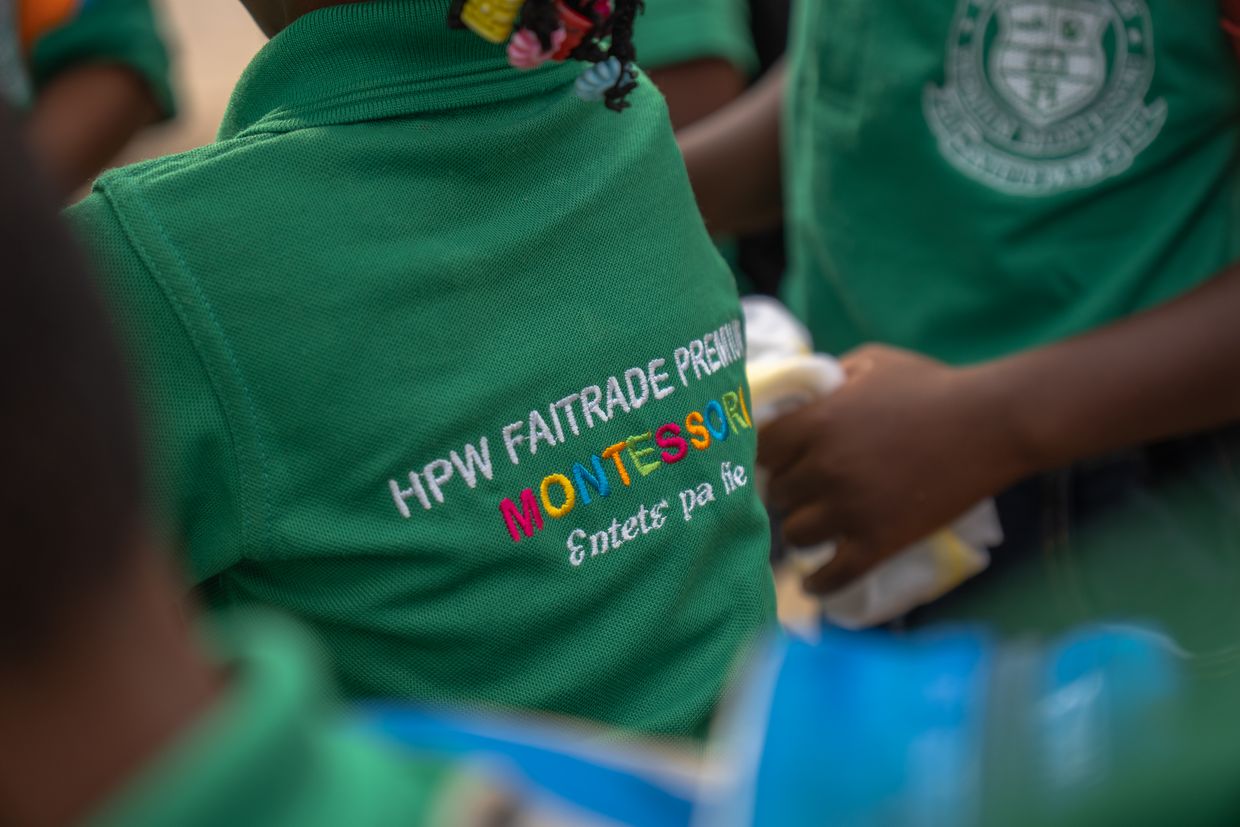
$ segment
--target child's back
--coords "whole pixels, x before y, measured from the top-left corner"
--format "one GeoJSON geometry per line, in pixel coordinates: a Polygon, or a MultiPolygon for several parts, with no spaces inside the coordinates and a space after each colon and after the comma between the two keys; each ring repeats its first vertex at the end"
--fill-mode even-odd
{"type": "Polygon", "coordinates": [[[738,309],[730,277],[701,226],[658,95],[643,82],[622,116],[571,94],[579,63],[520,73],[506,66],[502,49],[443,26],[446,3],[387,0],[328,8],[301,18],[260,53],[237,89],[217,145],[107,175],[71,216],[98,253],[101,273],[138,359],[157,434],[157,483],[199,581],[212,601],[273,603],[312,622],[352,694],[533,707],[656,733],[700,733],[738,646],[773,617],[766,521],[749,480],[755,441],[746,406],[738,309]]]}

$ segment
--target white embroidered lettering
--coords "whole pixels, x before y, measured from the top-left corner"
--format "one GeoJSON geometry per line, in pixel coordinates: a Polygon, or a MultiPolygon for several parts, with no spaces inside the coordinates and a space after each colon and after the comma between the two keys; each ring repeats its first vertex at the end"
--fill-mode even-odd
{"type": "Polygon", "coordinates": [[[514,432],[525,427],[526,423],[522,421],[509,424],[502,429],[502,434],[508,454],[513,465],[519,465],[519,459],[515,450],[515,446],[525,440],[525,436],[514,432]]]}
{"type": "Polygon", "coordinates": [[[488,439],[482,436],[479,441],[481,452],[472,444],[464,444],[465,461],[455,450],[450,453],[450,459],[471,490],[477,486],[477,478],[479,470],[487,481],[493,479],[493,471],[489,451],[488,439]]]}
{"type": "Polygon", "coordinates": [[[704,351],[703,341],[694,339],[690,344],[690,349],[691,359],[696,377],[700,380],[704,372],[708,377],[712,372],[710,368],[703,357],[704,351]]]}
{"type": "Polygon", "coordinates": [[[556,440],[562,443],[565,439],[563,428],[558,413],[556,406],[553,404],[548,407],[549,416],[555,429],[556,440]]]}
{"type": "Polygon", "coordinates": [[[744,467],[738,464],[734,465],[730,462],[723,462],[721,466],[721,477],[723,481],[725,494],[730,494],[737,490],[746,486],[748,482],[746,471],[744,467]]]}
{"type": "Polygon", "coordinates": [[[574,393],[564,398],[553,404],[553,408],[564,411],[568,419],[570,428],[574,436],[578,436],[580,433],[576,418],[572,406],[579,398],[579,394],[574,393]]]}
{"type": "Polygon", "coordinates": [[[632,368],[624,372],[625,380],[629,395],[631,408],[635,410],[640,409],[649,397],[649,388],[645,370],[639,368],[632,368]],[[641,389],[640,396],[634,386],[634,379],[639,381],[641,389]]]}
{"type": "Polygon", "coordinates": [[[616,416],[615,409],[617,407],[621,408],[625,414],[630,412],[630,405],[621,387],[617,378],[614,376],[609,378],[606,387],[605,407],[608,416],[613,418],[616,416]]]}
{"type": "Polygon", "coordinates": [[[531,410],[529,420],[529,446],[531,455],[536,454],[539,440],[544,441],[553,447],[556,443],[553,433],[538,410],[531,410]]]}
{"type": "Polygon", "coordinates": [[[581,565],[585,558],[585,551],[584,546],[580,545],[580,541],[585,539],[587,536],[586,532],[580,529],[576,529],[570,533],[566,543],[566,546],[569,551],[569,559],[571,564],[576,567],[581,565]]]}
{"type": "Polygon", "coordinates": [[[732,345],[727,327],[725,326],[714,333],[713,336],[718,352],[718,357],[722,366],[726,367],[732,363],[735,359],[732,349],[732,345]]]}
{"type": "Polygon", "coordinates": [[[715,335],[712,333],[708,333],[703,336],[704,353],[706,362],[712,373],[721,369],[723,365],[719,358],[718,350],[715,344],[715,335]]]}
{"type": "Polygon", "coordinates": [[[453,477],[454,471],[450,461],[439,459],[426,464],[423,473],[427,486],[436,502],[442,504],[444,500],[441,486],[453,477]]]}
{"type": "Polygon", "coordinates": [[[675,390],[674,386],[663,388],[660,387],[660,383],[666,381],[670,378],[668,373],[659,371],[666,363],[665,359],[659,358],[651,361],[648,365],[647,371],[649,384],[655,400],[660,400],[672,394],[675,390]]]}
{"type": "Polygon", "coordinates": [[[407,519],[411,517],[411,513],[408,507],[407,502],[410,497],[416,497],[424,509],[431,510],[431,505],[422,486],[419,476],[413,472],[409,472],[411,487],[407,489],[402,489],[396,480],[389,480],[389,487],[397,508],[402,517],[407,519]]]}
{"type": "Polygon", "coordinates": [[[585,388],[581,391],[580,398],[583,415],[587,427],[592,429],[594,425],[593,416],[597,416],[601,422],[608,422],[608,414],[600,407],[599,403],[602,399],[602,389],[596,385],[585,388]]]}
{"type": "Polygon", "coordinates": [[[674,361],[679,374],[682,385],[688,387],[687,371],[691,364],[689,348],[679,347],[674,351],[674,361]]]}
{"type": "Polygon", "coordinates": [[[691,521],[693,510],[702,507],[715,500],[713,488],[709,483],[701,483],[696,490],[688,489],[679,493],[685,522],[691,521]]]}
{"type": "Polygon", "coordinates": [[[663,511],[670,506],[666,499],[652,506],[641,505],[638,513],[623,520],[615,519],[605,528],[591,533],[581,528],[574,529],[568,536],[565,544],[569,562],[574,567],[580,567],[587,558],[586,543],[588,539],[590,558],[599,557],[618,550],[626,544],[663,528],[667,519],[663,511]]]}

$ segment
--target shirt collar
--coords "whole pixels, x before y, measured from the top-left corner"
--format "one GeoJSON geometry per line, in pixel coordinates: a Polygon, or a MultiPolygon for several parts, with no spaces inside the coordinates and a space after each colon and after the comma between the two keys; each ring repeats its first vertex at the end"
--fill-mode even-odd
{"type": "Polygon", "coordinates": [[[282,132],[305,127],[356,122],[490,104],[570,86],[581,69],[572,62],[553,64],[531,71],[520,71],[507,64],[505,47],[488,42],[470,32],[450,29],[447,24],[448,0],[370,0],[325,8],[302,16],[271,40],[255,57],[238,82],[220,129],[220,140],[251,132],[282,132]]]}

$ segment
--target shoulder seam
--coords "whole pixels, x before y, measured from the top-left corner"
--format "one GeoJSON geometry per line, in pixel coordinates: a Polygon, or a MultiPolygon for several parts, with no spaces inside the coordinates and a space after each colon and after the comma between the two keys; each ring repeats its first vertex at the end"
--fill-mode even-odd
{"type": "Polygon", "coordinates": [[[232,379],[240,389],[246,405],[250,432],[253,436],[261,489],[257,517],[251,514],[249,487],[245,470],[251,463],[246,461],[233,411],[208,351],[209,347],[201,342],[176,291],[160,277],[153,253],[139,238],[124,211],[119,209],[118,198],[109,182],[99,181],[96,186],[125,237],[140,259],[147,276],[154,282],[178,321],[206,374],[214,397],[220,408],[227,430],[237,483],[243,543],[242,556],[247,557],[256,548],[269,548],[270,512],[270,489],[266,452],[258,426],[257,413],[252,394],[242,374],[233,349],[212,307],[179,251],[170,239],[142,197],[124,199],[134,203],[180,269],[182,278],[192,291],[194,301],[200,303],[226,358],[232,379]]]}
{"type": "MultiPolygon", "coordinates": [[[[207,162],[221,159],[236,151],[252,146],[256,141],[244,140],[252,136],[248,136],[231,138],[225,141],[218,141],[176,153],[146,160],[108,170],[99,176],[95,183],[94,189],[101,190],[116,181],[137,181],[146,182],[164,175],[173,174],[179,170],[175,162],[191,158],[198,162],[207,162]]],[[[260,139],[272,136],[266,134],[253,136],[260,139]]]]}

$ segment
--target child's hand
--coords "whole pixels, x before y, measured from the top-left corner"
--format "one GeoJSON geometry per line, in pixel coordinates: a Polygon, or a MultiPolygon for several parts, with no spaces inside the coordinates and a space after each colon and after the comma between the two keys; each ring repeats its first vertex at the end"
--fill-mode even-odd
{"type": "Polygon", "coordinates": [[[823,594],[840,589],[892,554],[950,524],[972,506],[1019,478],[1025,472],[1009,430],[990,399],[984,372],[953,368],[920,355],[889,347],[867,346],[843,358],[847,381],[838,391],[767,426],[759,436],[759,462],[770,471],[769,501],[785,517],[784,536],[791,545],[805,547],[835,539],[839,546],[833,562],[806,579],[806,589],[823,594]]]}

